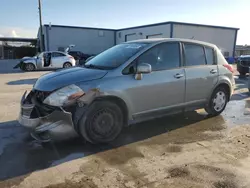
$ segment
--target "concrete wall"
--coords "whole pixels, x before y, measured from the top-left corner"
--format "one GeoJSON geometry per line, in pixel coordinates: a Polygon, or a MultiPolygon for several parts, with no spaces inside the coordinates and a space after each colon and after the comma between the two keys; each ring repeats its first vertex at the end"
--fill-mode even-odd
{"type": "Polygon", "coordinates": [[[132,28],[125,29],[119,30],[116,33],[116,44],[118,44],[124,42],[125,42],[126,37],[126,35],[129,40],[128,41],[131,39],[133,40],[140,39],[146,39],[148,35],[150,39],[157,35],[157,37],[162,37],[166,38],[170,37],[170,24],[164,24],[162,25],[152,26],[132,28]]]}
{"type": "Polygon", "coordinates": [[[73,44],[76,46],[72,49],[74,50],[78,50],[83,52],[84,53],[93,54],[97,54],[115,45],[115,31],[110,30],[88,29],[82,28],[60,27],[52,26],[51,28],[47,27],[46,26],[45,33],[45,42],[46,50],[56,50],[60,47],[66,48],[69,44],[73,44]]]}
{"type": "Polygon", "coordinates": [[[228,29],[217,28],[200,26],[192,26],[188,25],[174,24],[173,27],[173,38],[182,38],[199,40],[212,43],[216,45],[224,51],[228,51],[230,56],[233,55],[234,46],[235,34],[236,30],[228,29]]]}
{"type": "Polygon", "coordinates": [[[18,63],[19,63],[20,60],[16,59],[14,60],[10,60],[6,59],[4,60],[0,60],[0,74],[14,73],[17,72],[24,72],[19,69],[13,69],[14,66],[18,63]]]}

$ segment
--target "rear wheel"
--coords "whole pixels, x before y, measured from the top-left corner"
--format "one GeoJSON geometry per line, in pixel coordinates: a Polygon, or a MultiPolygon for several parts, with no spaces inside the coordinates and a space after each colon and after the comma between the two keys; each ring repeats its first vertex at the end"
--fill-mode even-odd
{"type": "Polygon", "coordinates": [[[67,68],[72,67],[72,64],[68,62],[67,62],[63,64],[63,68],[67,68]]]}
{"type": "Polygon", "coordinates": [[[224,110],[229,99],[229,93],[225,87],[221,86],[220,86],[215,89],[209,102],[206,108],[205,109],[208,114],[213,116],[217,116],[218,115],[224,110]]]}
{"type": "Polygon", "coordinates": [[[106,101],[95,101],[89,108],[79,121],[78,126],[78,131],[80,135],[88,141],[92,143],[106,143],[111,141],[115,139],[120,133],[122,129],[123,125],[123,116],[121,108],[116,104],[112,102],[106,101]]]}
{"type": "Polygon", "coordinates": [[[35,69],[35,68],[34,64],[30,63],[28,63],[24,65],[24,70],[27,71],[34,71],[35,69]]]}

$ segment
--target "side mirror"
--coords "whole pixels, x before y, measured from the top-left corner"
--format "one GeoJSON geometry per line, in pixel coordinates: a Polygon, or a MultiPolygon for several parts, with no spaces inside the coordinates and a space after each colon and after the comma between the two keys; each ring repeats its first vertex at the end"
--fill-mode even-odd
{"type": "Polygon", "coordinates": [[[143,74],[151,73],[152,72],[152,68],[150,64],[146,63],[142,63],[138,65],[137,68],[137,72],[135,73],[140,74],[145,73],[143,74]]]}
{"type": "Polygon", "coordinates": [[[144,73],[145,74],[150,73],[152,72],[152,68],[150,64],[144,63],[142,63],[137,66],[137,70],[135,75],[135,79],[137,80],[141,80],[143,76],[142,74],[144,73]]]}

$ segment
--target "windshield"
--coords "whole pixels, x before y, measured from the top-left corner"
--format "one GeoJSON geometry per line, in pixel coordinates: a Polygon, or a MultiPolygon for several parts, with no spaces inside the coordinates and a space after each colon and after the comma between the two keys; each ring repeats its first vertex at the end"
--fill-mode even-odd
{"type": "Polygon", "coordinates": [[[99,68],[106,69],[113,69],[118,67],[124,63],[130,58],[138,52],[144,48],[149,44],[145,43],[124,43],[115,46],[107,50],[96,56],[92,59],[88,61],[85,65],[87,67],[99,68]]]}

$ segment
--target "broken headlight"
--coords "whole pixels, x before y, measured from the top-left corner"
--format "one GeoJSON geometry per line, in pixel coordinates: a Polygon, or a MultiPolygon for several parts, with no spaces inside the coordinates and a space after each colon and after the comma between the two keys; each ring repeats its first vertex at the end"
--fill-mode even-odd
{"type": "Polygon", "coordinates": [[[73,84],[68,86],[67,86],[60,89],[54,92],[47,97],[43,102],[44,103],[53,106],[65,106],[74,103],[76,100],[77,99],[85,94],[83,90],[77,86],[73,84]]]}

